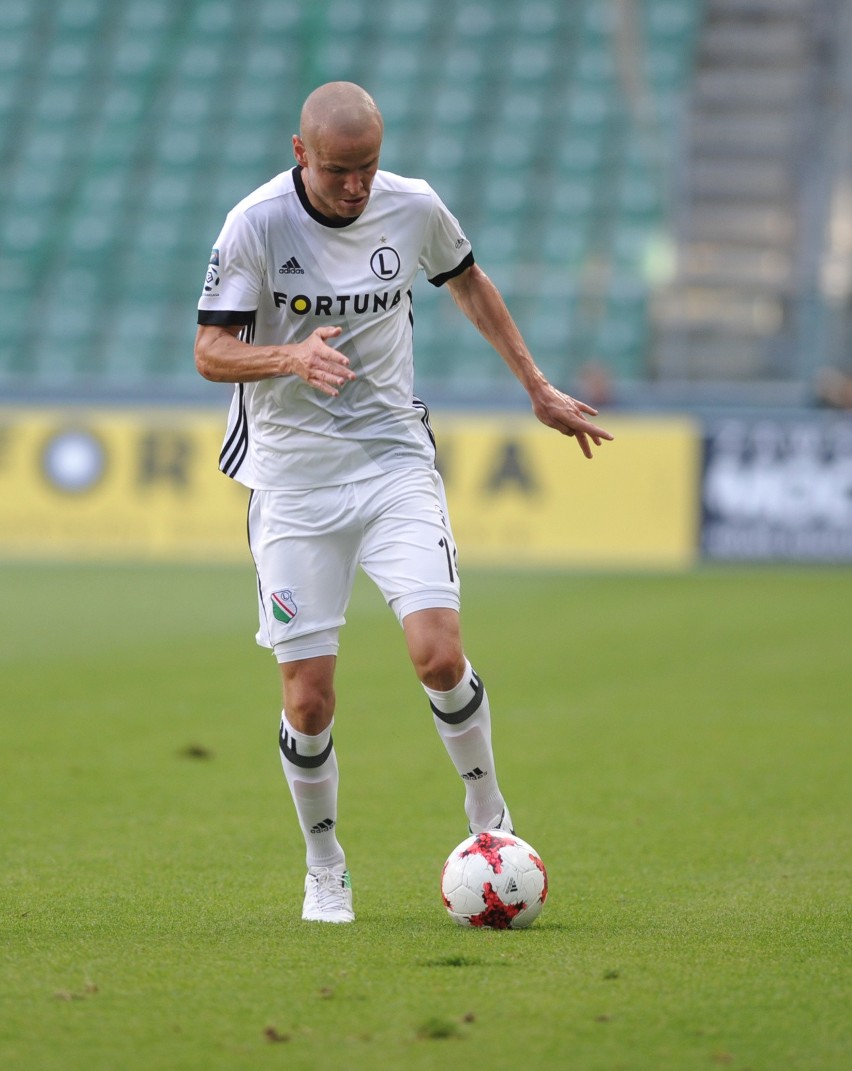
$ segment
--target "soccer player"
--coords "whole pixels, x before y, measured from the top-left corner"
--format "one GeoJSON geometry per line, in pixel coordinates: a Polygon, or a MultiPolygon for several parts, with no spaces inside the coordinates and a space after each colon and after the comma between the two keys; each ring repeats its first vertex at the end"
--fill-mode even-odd
{"type": "Polygon", "coordinates": [[[213,250],[199,306],[195,357],[197,369],[208,380],[236,384],[219,468],[251,489],[247,533],[258,576],[259,643],[273,649],[280,668],[284,696],[279,738],[282,765],[306,844],[304,919],[342,924],[354,920],[349,872],[337,834],[338,767],[332,736],[335,703],[334,680],[338,640],[358,564],[374,580],[401,623],[414,669],[425,689],[439,734],[464,785],[469,829],[511,828],[511,819],[494,771],[488,694],[463,651],[459,619],[460,597],[455,550],[426,406],[413,395],[412,290],[419,269],[435,287],[446,286],[456,303],[519,378],[540,421],[577,441],[585,457],[611,435],[588,420],[597,411],[553,388],[537,367],[495,286],[474,261],[471,246],[459,224],[427,183],[378,170],[384,123],[368,92],[353,83],[335,82],[318,87],[303,104],[299,134],[292,139],[296,164],[249,195],[230,212],[213,250]]]}

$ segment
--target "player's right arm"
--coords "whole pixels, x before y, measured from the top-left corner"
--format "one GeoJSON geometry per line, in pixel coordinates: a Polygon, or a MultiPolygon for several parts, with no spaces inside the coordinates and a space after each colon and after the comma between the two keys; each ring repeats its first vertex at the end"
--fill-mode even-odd
{"type": "Polygon", "coordinates": [[[194,351],[196,368],[204,378],[213,382],[253,382],[265,379],[295,374],[320,392],[333,397],[339,395],[339,388],[355,377],[344,354],[328,345],[327,340],[337,337],[341,332],[340,327],[319,327],[303,342],[273,346],[257,346],[246,343],[237,337],[242,328],[238,326],[202,325],[197,330],[194,351]]]}

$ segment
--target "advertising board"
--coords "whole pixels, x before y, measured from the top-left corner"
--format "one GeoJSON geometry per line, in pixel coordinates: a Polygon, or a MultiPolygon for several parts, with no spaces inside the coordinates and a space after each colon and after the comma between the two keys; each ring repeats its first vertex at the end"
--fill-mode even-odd
{"type": "Polygon", "coordinates": [[[836,562],[852,560],[852,422],[840,416],[816,416],[789,420],[762,418],[756,421],[729,419],[709,424],[705,432],[703,456],[701,547],[703,557],[720,560],[836,562]]]}
{"type": "MultiPolygon", "coordinates": [[[[602,445],[591,462],[584,458],[575,443],[540,425],[530,415],[449,413],[432,417],[461,566],[681,568],[693,562],[697,544],[699,431],[690,420],[622,417],[606,422],[617,442],[602,445]]],[[[217,462],[225,421],[225,412],[162,408],[148,409],[0,409],[0,554],[9,557],[113,560],[246,561],[245,512],[248,491],[218,472],[217,462]]]]}

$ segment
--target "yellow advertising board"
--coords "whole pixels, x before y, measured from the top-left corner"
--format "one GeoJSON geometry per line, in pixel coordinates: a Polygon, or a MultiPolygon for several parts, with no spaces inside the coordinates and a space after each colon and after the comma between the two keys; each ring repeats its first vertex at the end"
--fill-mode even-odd
{"type": "Polygon", "coordinates": [[[603,444],[588,461],[575,443],[524,415],[455,415],[435,420],[439,462],[447,487],[453,530],[462,563],[491,565],[672,568],[692,564],[696,556],[700,469],[700,432],[694,422],[680,418],[601,417],[601,423],[615,435],[615,442],[603,444]]]}
{"type": "Polygon", "coordinates": [[[245,512],[248,491],[217,472],[225,415],[184,409],[159,408],[148,410],[57,409],[53,410],[0,410],[0,554],[83,559],[238,561],[246,559],[245,512]]]}
{"type": "MultiPolygon", "coordinates": [[[[568,567],[680,567],[693,562],[697,546],[699,432],[689,420],[625,417],[604,421],[617,437],[587,462],[574,443],[541,426],[529,415],[450,413],[433,419],[461,565],[568,567]]],[[[8,408],[0,411],[0,552],[4,557],[121,560],[246,561],[245,534],[246,489],[220,474],[216,465],[225,423],[225,411],[162,408],[137,410],[8,408]]]]}

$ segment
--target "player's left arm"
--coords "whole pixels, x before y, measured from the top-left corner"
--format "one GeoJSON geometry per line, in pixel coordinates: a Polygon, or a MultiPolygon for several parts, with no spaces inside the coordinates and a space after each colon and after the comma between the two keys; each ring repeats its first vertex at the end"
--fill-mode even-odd
{"type": "Polygon", "coordinates": [[[586,419],[597,414],[597,410],[563,393],[550,384],[535,362],[498,289],[476,263],[445,283],[459,308],[500,355],[528,393],[535,416],[544,424],[576,439],[585,456],[592,459],[592,442],[599,447],[603,440],[612,441],[613,435],[586,419]]]}

